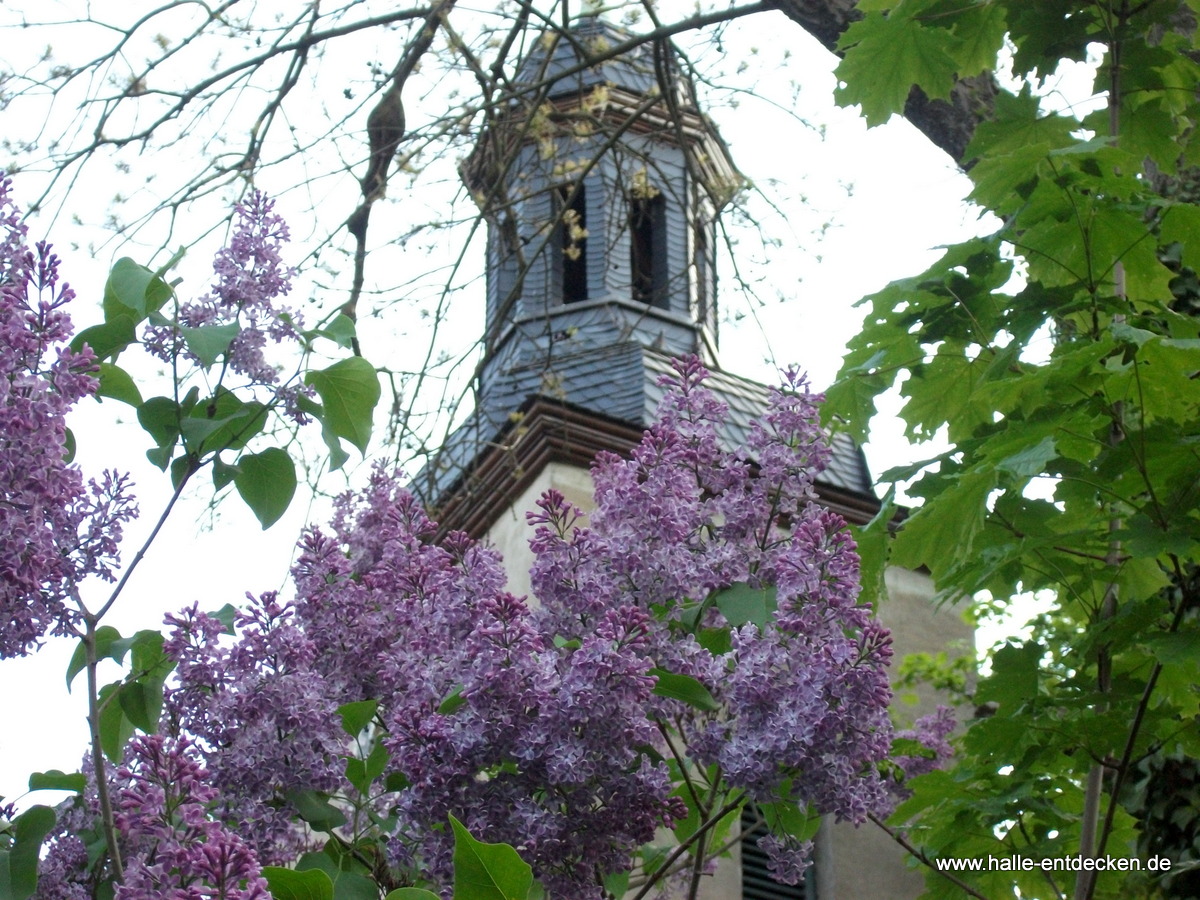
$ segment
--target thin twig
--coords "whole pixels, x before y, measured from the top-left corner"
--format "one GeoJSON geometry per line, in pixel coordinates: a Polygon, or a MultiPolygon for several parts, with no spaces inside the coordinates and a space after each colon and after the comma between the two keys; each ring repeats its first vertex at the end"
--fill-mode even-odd
{"type": "Polygon", "coordinates": [[[126,568],[107,601],[95,614],[86,614],[89,629],[108,612],[119,597],[134,571],[143,559],[165,524],[189,479],[198,469],[195,463],[190,462],[188,466],[151,532],[126,568]]]}
{"type": "Polygon", "coordinates": [[[726,815],[738,807],[744,801],[744,792],[738,794],[710,817],[690,836],[679,844],[664,861],[658,870],[631,900],[642,900],[659,881],[659,874],[666,872],[684,853],[726,815]]]}
{"type": "MultiPolygon", "coordinates": [[[[1103,854],[1112,829],[1119,796],[1128,773],[1137,739],[1163,666],[1162,662],[1156,662],[1144,688],[1128,734],[1122,756],[1117,768],[1102,829],[1099,834],[1096,856],[1103,854]]],[[[1186,611],[1191,608],[1185,587],[1171,626],[1167,633],[1176,633],[1182,622],[1186,611]]],[[[1182,582],[1182,572],[1178,574],[1182,582]]]]}
{"type": "Polygon", "coordinates": [[[869,814],[869,819],[880,828],[900,846],[934,872],[978,900],[991,900],[951,873],[936,866],[926,853],[908,841],[902,833],[888,826],[874,814],[869,814]]]}

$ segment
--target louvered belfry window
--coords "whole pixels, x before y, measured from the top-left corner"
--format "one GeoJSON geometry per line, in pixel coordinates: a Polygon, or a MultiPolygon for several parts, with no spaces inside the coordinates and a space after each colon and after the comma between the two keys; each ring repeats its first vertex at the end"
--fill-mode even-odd
{"type": "Polygon", "coordinates": [[[660,308],[668,308],[665,200],[660,192],[652,196],[636,197],[631,200],[629,222],[631,255],[630,259],[633,299],[660,308]]]}
{"type": "Polygon", "coordinates": [[[584,185],[580,184],[561,188],[558,194],[559,207],[558,244],[561,272],[562,301],[567,304],[588,299],[587,262],[587,234],[586,199],[584,185]]]}

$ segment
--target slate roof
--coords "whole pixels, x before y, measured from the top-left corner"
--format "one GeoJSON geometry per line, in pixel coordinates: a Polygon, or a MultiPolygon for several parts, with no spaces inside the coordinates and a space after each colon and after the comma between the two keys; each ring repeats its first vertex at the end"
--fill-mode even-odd
{"type": "MultiPolygon", "coordinates": [[[[520,368],[496,375],[469,420],[452,434],[433,462],[414,480],[413,489],[430,505],[439,506],[456,488],[485,452],[504,443],[517,425],[512,416],[537,396],[568,405],[576,409],[640,429],[650,424],[666,389],[658,383],[661,376],[672,374],[671,357],[633,342],[623,342],[555,358],[551,364],[520,368]]],[[[765,409],[770,391],[762,384],[718,370],[705,382],[729,408],[729,417],[722,438],[730,448],[745,446],[751,421],[765,409]]],[[[874,498],[871,477],[861,450],[842,434],[834,438],[830,464],[817,483],[867,498],[874,498]]]]}
{"type": "Polygon", "coordinates": [[[600,64],[572,72],[586,57],[599,55],[630,40],[632,35],[597,17],[588,17],[575,22],[567,34],[556,34],[548,56],[545,46],[540,42],[528,54],[519,68],[515,80],[517,84],[538,84],[554,82],[548,98],[584,93],[600,85],[611,85],[645,95],[657,87],[652,44],[639,44],[619,57],[606,60],[600,64]]]}

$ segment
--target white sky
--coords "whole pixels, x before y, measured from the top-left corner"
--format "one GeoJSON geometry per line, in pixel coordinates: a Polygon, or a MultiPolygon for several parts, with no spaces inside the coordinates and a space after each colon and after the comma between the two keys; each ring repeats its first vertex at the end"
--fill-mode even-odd
{"type": "MultiPolygon", "coordinates": [[[[781,209],[778,215],[759,202],[753,208],[779,246],[766,254],[746,236],[745,272],[760,284],[761,309],[729,294],[731,280],[726,276],[720,303],[742,319],[722,325],[722,363],[727,370],[769,381],[777,367],[795,362],[808,369],[817,385],[827,384],[836,373],[842,349],[862,318],[852,302],[893,279],[917,273],[935,259],[932,247],[956,241],[980,228],[961,200],[970,186],[944,154],[902,120],[868,132],[855,113],[832,107],[832,57],[782,16],[769,13],[732,26],[725,34],[726,60],[748,60],[751,70],[741,81],[767,100],[742,97],[738,107],[711,110],[740,169],[781,209]]],[[[234,496],[215,519],[205,512],[206,495],[200,493],[172,519],[108,621],[124,633],[161,624],[162,615],[196,601],[208,610],[284,584],[292,547],[308,512],[299,495],[287,517],[264,535],[234,496]]],[[[0,663],[0,796],[20,796],[30,771],[77,768],[85,740],[82,676],[73,695],[66,695],[62,678],[72,647],[56,640],[34,657],[0,663]]],[[[114,415],[130,421],[130,409],[111,402],[87,404],[75,421],[84,467],[92,473],[105,466],[133,470],[144,516],[126,535],[125,556],[131,557],[165,501],[165,476],[141,461],[146,439],[135,426],[113,429],[103,423],[114,415]]],[[[49,238],[57,241],[67,277],[81,293],[76,319],[84,325],[96,319],[85,304],[98,295],[105,266],[130,250],[104,243],[99,253],[71,252],[67,244],[84,234],[65,225],[76,212],[88,223],[101,220],[86,184],[73,193],[49,238]]],[[[883,420],[867,455],[876,472],[910,456],[893,422],[883,420]]],[[[482,283],[463,290],[460,316],[451,324],[472,339],[482,327],[482,283]]],[[[184,265],[184,292],[204,293],[212,251],[195,252],[184,265]]],[[[307,231],[300,215],[301,195],[282,195],[279,206],[301,242],[307,231]]],[[[417,246],[392,250],[394,265],[413,268],[430,265],[426,251],[417,246]]],[[[364,353],[377,364],[396,351],[372,334],[364,334],[364,353]]],[[[173,161],[147,153],[136,162],[149,175],[173,161]]],[[[449,191],[419,199],[435,211],[449,201],[449,191]]],[[[371,225],[377,235],[388,217],[377,214],[371,225]]],[[[17,52],[9,32],[0,54],[17,52]]],[[[33,221],[32,238],[40,238],[44,220],[33,221]]],[[[20,177],[14,186],[18,198],[26,197],[20,177]]]]}

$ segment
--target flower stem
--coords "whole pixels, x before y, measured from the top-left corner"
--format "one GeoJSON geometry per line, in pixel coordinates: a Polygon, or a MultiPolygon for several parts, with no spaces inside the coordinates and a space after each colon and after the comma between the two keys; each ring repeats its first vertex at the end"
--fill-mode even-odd
{"type": "Polygon", "coordinates": [[[88,693],[88,721],[98,804],[100,808],[101,824],[114,878],[119,883],[123,878],[123,865],[117,838],[114,814],[108,790],[107,772],[100,734],[100,712],[97,667],[96,627],[99,616],[89,614],[85,616],[86,629],[83,639],[86,654],[88,693]]]}

